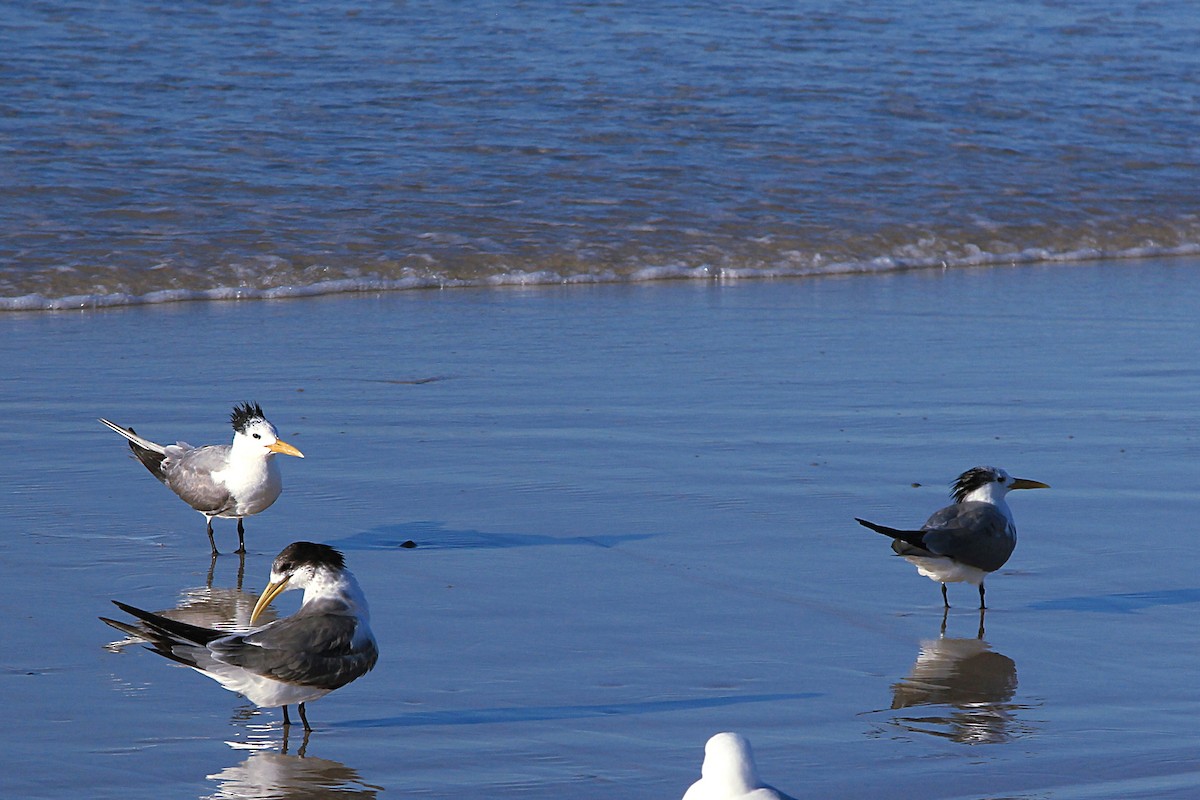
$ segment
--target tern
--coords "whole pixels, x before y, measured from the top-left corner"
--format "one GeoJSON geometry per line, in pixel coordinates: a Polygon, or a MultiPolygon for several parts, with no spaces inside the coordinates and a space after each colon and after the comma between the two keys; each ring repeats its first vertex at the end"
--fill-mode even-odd
{"type": "Polygon", "coordinates": [[[763,783],[759,777],[749,741],[738,733],[722,732],[710,737],[705,746],[705,755],[701,769],[701,779],[693,784],[685,793],[682,800],[792,800],[790,797],[763,783]]]}
{"type": "Polygon", "coordinates": [[[1037,481],[1011,477],[1004,469],[980,465],[962,473],[953,485],[951,493],[955,503],[934,513],[919,530],[899,530],[856,518],[860,524],[893,539],[892,549],[916,567],[920,574],[941,583],[944,606],[949,609],[946,583],[967,582],[979,587],[980,609],[985,609],[984,577],[1005,565],[1016,546],[1015,522],[1005,499],[1009,491],[1019,489],[1050,488],[1047,484],[1037,481]]]}
{"type": "Polygon", "coordinates": [[[246,403],[234,407],[230,420],[235,433],[231,444],[194,447],[184,442],[168,445],[161,445],[137,435],[133,428],[124,428],[104,418],[99,421],[128,440],[129,446],[137,458],[155,477],[206,518],[208,535],[213,556],[218,554],[213,535],[212,521],[214,517],[236,518],[239,541],[238,553],[245,554],[243,517],[262,512],[275,502],[282,490],[281,474],[273,456],[278,453],[303,458],[303,454],[295,447],[279,439],[275,426],[266,419],[260,405],[246,403]]]}
{"type": "Polygon", "coordinates": [[[140,626],[100,617],[106,624],[148,643],[147,649],[192,668],[263,708],[283,707],[283,725],[291,726],[287,705],[296,703],[305,732],[311,731],[304,704],[348,684],[372,670],[378,658],[378,646],[369,626],[368,602],[352,573],[345,567],[343,554],[328,545],[297,541],[287,546],[274,560],[269,583],[256,604],[251,619],[251,625],[278,594],[290,589],[304,589],[302,606],[295,614],[238,634],[180,622],[113,600],[120,609],[142,621],[140,626]]]}

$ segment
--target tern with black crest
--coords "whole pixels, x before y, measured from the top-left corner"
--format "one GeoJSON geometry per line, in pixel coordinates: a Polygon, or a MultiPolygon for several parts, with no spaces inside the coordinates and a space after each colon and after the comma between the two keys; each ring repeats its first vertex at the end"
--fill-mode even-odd
{"type": "Polygon", "coordinates": [[[260,405],[245,403],[234,407],[230,418],[234,433],[232,444],[194,447],[184,442],[168,445],[161,445],[140,436],[131,428],[124,428],[104,418],[99,421],[127,439],[135,456],[159,480],[193,508],[205,516],[212,555],[218,554],[213,534],[212,521],[214,517],[236,518],[239,541],[238,553],[245,553],[243,518],[263,511],[274,503],[282,491],[282,478],[274,455],[283,454],[303,458],[303,454],[295,447],[279,439],[275,426],[266,419],[260,405]]]}
{"type": "Polygon", "coordinates": [[[324,544],[297,542],[286,547],[274,560],[269,584],[262,593],[251,616],[251,625],[278,594],[291,589],[304,589],[302,607],[294,614],[241,634],[190,625],[115,601],[116,606],[142,622],[138,626],[101,617],[102,622],[148,643],[148,649],[194,669],[220,683],[224,688],[242,695],[260,707],[282,707],[284,725],[291,726],[287,705],[297,705],[305,731],[311,731],[304,705],[367,674],[376,664],[379,650],[369,625],[369,610],[363,592],[338,551],[324,544]]]}
{"type": "Polygon", "coordinates": [[[856,518],[860,524],[893,539],[892,549],[914,565],[920,574],[941,583],[944,606],[949,609],[946,583],[967,582],[978,586],[981,610],[985,608],[984,578],[1007,563],[1016,546],[1016,526],[1005,497],[1013,489],[1050,488],[1043,482],[1011,477],[1005,470],[993,467],[979,466],[962,473],[953,485],[951,494],[956,502],[934,513],[919,530],[904,530],[892,528],[856,518]]]}

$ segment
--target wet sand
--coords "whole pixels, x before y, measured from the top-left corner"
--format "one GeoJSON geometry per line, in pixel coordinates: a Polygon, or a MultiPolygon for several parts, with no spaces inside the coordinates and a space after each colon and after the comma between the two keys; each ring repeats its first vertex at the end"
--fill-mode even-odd
{"type": "MultiPolygon", "coordinates": [[[[0,671],[6,705],[0,795],[15,797],[308,797],[334,788],[351,797],[678,798],[698,775],[705,739],[720,730],[737,730],[752,741],[764,780],[799,798],[1191,798],[1199,794],[1195,549],[1196,480],[1200,285],[1194,260],[1166,260],[761,282],[418,292],[277,302],[183,304],[89,312],[0,315],[5,431],[0,435],[4,640],[0,671]],[[213,619],[263,588],[273,555],[297,538],[341,547],[369,597],[382,656],[373,674],[308,706],[315,733],[284,738],[278,710],[259,711],[209,680],[136,647],[106,649],[117,635],[97,620],[114,598],[156,610],[187,604],[213,619]],[[95,417],[107,416],[157,440],[225,441],[230,406],[255,399],[306,459],[283,462],[285,492],[275,507],[249,521],[241,590],[237,556],[223,554],[211,570],[203,521],[145,473],[95,417]],[[939,591],[852,517],[915,525],[945,502],[948,481],[974,464],[995,464],[1054,488],[1011,495],[1020,540],[1012,560],[990,580],[982,635],[974,588],[955,584],[944,629],[939,591]]],[[[234,523],[216,522],[218,547],[234,549],[234,523]]],[[[281,614],[297,607],[295,592],[276,601],[281,614]]]]}

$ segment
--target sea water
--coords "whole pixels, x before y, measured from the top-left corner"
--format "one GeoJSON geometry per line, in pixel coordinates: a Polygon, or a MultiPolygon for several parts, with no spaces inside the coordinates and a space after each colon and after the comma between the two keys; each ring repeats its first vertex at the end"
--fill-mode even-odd
{"type": "Polygon", "coordinates": [[[912,0],[828,3],[748,2],[387,2],[62,2],[9,3],[0,35],[0,309],[45,309],[195,299],[275,297],[393,288],[690,278],[699,280],[1197,252],[1200,247],[1195,123],[1200,86],[1200,17],[1188,1],[933,3],[912,0]]]}

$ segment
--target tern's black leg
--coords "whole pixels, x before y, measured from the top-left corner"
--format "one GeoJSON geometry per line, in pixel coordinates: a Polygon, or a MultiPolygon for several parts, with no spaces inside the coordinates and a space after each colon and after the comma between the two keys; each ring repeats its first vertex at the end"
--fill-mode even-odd
{"type": "Polygon", "coordinates": [[[947,587],[945,583],[941,583],[941,592],[943,597],[944,607],[946,609],[950,608],[950,604],[948,602],[947,587]]]}
{"type": "Polygon", "coordinates": [[[985,615],[986,609],[982,608],[979,611],[979,625],[977,638],[980,640],[984,640],[985,630],[985,615]]]}
{"type": "Polygon", "coordinates": [[[985,600],[985,588],[983,583],[980,583],[979,587],[980,603],[979,607],[981,611],[986,609],[985,600]]]}
{"type": "Polygon", "coordinates": [[[207,534],[210,541],[211,553],[213,557],[218,556],[219,552],[215,545],[212,524],[212,517],[206,517],[207,525],[207,534]]]}
{"type": "Polygon", "coordinates": [[[291,723],[288,712],[288,708],[285,704],[283,707],[282,705],[283,717],[283,724],[285,727],[290,727],[291,723]]]}
{"type": "Polygon", "coordinates": [[[305,705],[303,702],[298,704],[299,713],[306,733],[313,731],[310,725],[306,717],[306,712],[305,705]]]}
{"type": "Polygon", "coordinates": [[[940,630],[940,634],[944,636],[946,631],[949,607],[944,607],[940,630]]]}
{"type": "Polygon", "coordinates": [[[244,544],[244,531],[243,520],[239,517],[238,519],[237,528],[239,539],[239,548],[236,552],[240,554],[245,554],[246,552],[244,544]]]}

